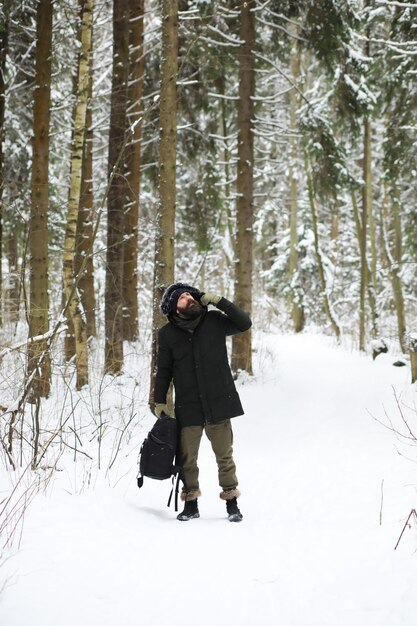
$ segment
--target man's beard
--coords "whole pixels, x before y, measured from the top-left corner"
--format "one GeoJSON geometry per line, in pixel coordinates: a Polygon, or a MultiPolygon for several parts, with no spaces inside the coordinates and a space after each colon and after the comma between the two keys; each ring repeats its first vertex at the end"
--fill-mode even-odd
{"type": "Polygon", "coordinates": [[[180,316],[181,317],[188,320],[193,320],[198,318],[201,314],[203,310],[203,306],[200,303],[196,302],[191,302],[187,307],[185,311],[181,311],[180,316]]]}

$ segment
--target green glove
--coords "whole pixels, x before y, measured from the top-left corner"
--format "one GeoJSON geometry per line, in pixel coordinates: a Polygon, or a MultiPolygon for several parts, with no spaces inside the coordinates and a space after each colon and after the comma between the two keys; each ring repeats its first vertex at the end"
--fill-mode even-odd
{"type": "Polygon", "coordinates": [[[155,405],[154,414],[159,418],[164,414],[168,417],[175,419],[175,415],[171,415],[168,409],[168,408],[167,404],[160,403],[156,403],[155,405]]]}
{"type": "Polygon", "coordinates": [[[207,306],[208,304],[212,304],[216,306],[220,300],[222,296],[216,295],[217,294],[207,292],[202,295],[200,299],[200,302],[203,306],[207,306]]]}

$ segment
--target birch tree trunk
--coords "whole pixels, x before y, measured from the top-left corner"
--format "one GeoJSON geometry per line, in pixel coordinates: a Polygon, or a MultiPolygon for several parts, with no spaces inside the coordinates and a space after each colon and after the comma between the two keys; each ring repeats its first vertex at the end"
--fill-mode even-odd
{"type": "Polygon", "coordinates": [[[166,321],[159,308],[161,298],[166,287],[174,281],[174,272],[175,254],[174,250],[175,238],[176,180],[176,143],[177,97],[178,48],[178,0],[163,0],[162,39],[161,79],[160,90],[160,133],[159,156],[159,205],[157,215],[157,227],[155,247],[153,304],[151,379],[149,404],[153,408],[153,394],[157,347],[157,337],[159,329],[166,321]]]}
{"type": "Polygon", "coordinates": [[[128,106],[129,142],[127,146],[126,169],[126,176],[128,192],[125,219],[124,267],[123,282],[124,314],[123,318],[124,338],[129,341],[135,341],[138,337],[138,256],[138,226],[140,201],[139,197],[140,188],[141,146],[143,107],[142,101],[144,77],[144,0],[130,0],[130,9],[129,32],[130,49],[128,106]]]}
{"type": "Polygon", "coordinates": [[[107,244],[105,310],[105,371],[116,375],[121,371],[123,364],[123,287],[124,213],[127,191],[124,167],[125,161],[124,155],[126,132],[127,93],[129,54],[129,41],[128,24],[129,4],[128,0],[113,0],[113,66],[110,123],[108,173],[111,178],[107,201],[107,244]]]}
{"type": "Polygon", "coordinates": [[[417,379],[417,333],[410,333],[407,337],[407,347],[410,355],[411,375],[411,383],[413,384],[417,379]]]}
{"type": "MultiPolygon", "coordinates": [[[[237,175],[237,215],[235,285],[235,302],[250,315],[252,310],[252,278],[253,262],[252,258],[253,238],[253,176],[254,158],[252,126],[253,128],[254,106],[253,99],[255,88],[255,59],[254,55],[255,33],[255,1],[248,1],[241,4],[240,23],[240,39],[242,43],[239,49],[239,90],[238,113],[238,152],[237,175]]],[[[233,336],[232,345],[232,369],[236,372],[242,370],[252,374],[252,342],[251,331],[233,336]]]]}
{"type": "Polygon", "coordinates": [[[87,104],[89,93],[91,41],[93,0],[82,0],[81,7],[82,24],[81,29],[81,47],[78,64],[77,92],[74,119],[73,141],[71,158],[69,202],[64,247],[63,279],[66,301],[66,313],[72,323],[74,332],[76,359],[76,388],[80,389],[88,383],[88,350],[86,325],[80,303],[75,266],[75,258],[77,231],[77,225],[79,217],[82,182],[84,146],[85,140],[87,112],[87,104]]]}
{"type": "Polygon", "coordinates": [[[31,400],[49,396],[51,369],[48,342],[45,336],[49,330],[48,253],[48,199],[49,134],[51,77],[52,35],[52,21],[53,13],[52,0],[40,0],[37,7],[36,28],[36,51],[33,132],[33,145],[31,195],[31,210],[29,230],[30,284],[28,366],[27,374],[33,376],[31,400]]]}

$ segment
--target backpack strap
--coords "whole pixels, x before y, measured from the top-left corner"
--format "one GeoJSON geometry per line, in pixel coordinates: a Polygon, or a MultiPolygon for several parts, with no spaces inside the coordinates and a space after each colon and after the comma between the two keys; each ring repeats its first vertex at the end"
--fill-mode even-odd
{"type": "Polygon", "coordinates": [[[174,485],[175,477],[176,475],[175,494],[175,512],[179,511],[178,510],[178,505],[179,483],[180,481],[184,482],[183,477],[182,468],[178,466],[174,466],[174,469],[172,477],[172,486],[167,505],[169,508],[170,506],[174,489],[174,485]]]}
{"type": "Polygon", "coordinates": [[[141,474],[140,467],[137,476],[137,485],[140,489],[142,487],[144,483],[144,479],[142,475],[141,474]]]}

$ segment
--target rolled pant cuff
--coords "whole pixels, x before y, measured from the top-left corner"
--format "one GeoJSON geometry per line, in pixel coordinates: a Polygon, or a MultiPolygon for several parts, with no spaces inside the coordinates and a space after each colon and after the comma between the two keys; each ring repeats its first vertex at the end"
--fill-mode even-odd
{"type": "Polygon", "coordinates": [[[223,490],[219,495],[221,500],[230,500],[234,498],[238,498],[241,494],[241,493],[237,487],[236,488],[226,489],[223,490]]]}
{"type": "Polygon", "coordinates": [[[191,501],[195,500],[202,495],[200,489],[196,489],[194,490],[186,491],[182,491],[181,494],[181,500],[184,501],[191,501]]]}

